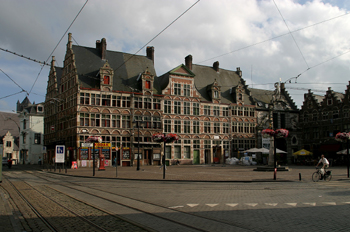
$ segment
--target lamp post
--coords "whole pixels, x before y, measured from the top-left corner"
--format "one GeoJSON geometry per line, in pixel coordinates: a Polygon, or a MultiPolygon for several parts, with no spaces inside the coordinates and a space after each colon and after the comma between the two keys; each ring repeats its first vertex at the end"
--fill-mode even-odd
{"type": "Polygon", "coordinates": [[[133,124],[135,128],[135,125],[138,129],[138,149],[137,164],[137,171],[141,170],[140,169],[140,130],[139,130],[141,125],[142,127],[144,124],[144,122],[142,121],[135,121],[134,119],[133,124]]]}
{"type": "Polygon", "coordinates": [[[346,142],[347,144],[347,162],[346,160],[347,164],[347,176],[349,179],[349,146],[350,132],[346,133],[348,132],[340,132],[336,134],[335,139],[338,141],[342,142],[346,142]]]}
{"type": "Polygon", "coordinates": [[[166,143],[171,143],[180,139],[179,138],[176,134],[169,133],[167,136],[165,133],[156,133],[152,135],[152,140],[159,143],[163,142],[164,146],[164,151],[162,159],[163,171],[163,179],[165,179],[165,174],[166,166],[165,162],[166,160],[165,156],[166,148],[166,143]]]}
{"type": "Polygon", "coordinates": [[[270,129],[265,129],[261,132],[264,137],[271,137],[275,140],[273,141],[274,143],[274,180],[276,180],[277,166],[276,147],[276,138],[284,138],[288,136],[289,135],[289,131],[285,129],[278,129],[274,130],[270,129]]]}
{"type": "Polygon", "coordinates": [[[95,142],[99,142],[100,143],[102,142],[102,138],[98,136],[91,136],[87,138],[86,141],[87,142],[93,143],[93,176],[95,176],[95,142]]]}

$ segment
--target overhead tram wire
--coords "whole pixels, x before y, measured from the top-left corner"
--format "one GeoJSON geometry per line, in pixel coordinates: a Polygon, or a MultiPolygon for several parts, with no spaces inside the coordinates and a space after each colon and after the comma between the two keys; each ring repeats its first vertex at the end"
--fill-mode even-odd
{"type": "Polygon", "coordinates": [[[275,4],[275,0],[273,0],[274,3],[278,11],[286,26],[289,32],[289,33],[293,39],[300,53],[308,68],[309,70],[310,68],[300,48],[294,37],[287,24],[287,23],[284,18],[276,3],[275,4]]]}
{"type": "Polygon", "coordinates": [[[14,83],[23,91],[20,92],[26,92],[27,94],[28,95],[29,95],[27,91],[25,90],[17,83],[7,74],[0,68],[0,71],[3,73],[14,83]]]}
{"type": "Polygon", "coordinates": [[[43,65],[49,65],[47,66],[51,65],[45,62],[40,61],[26,56],[18,54],[14,52],[10,51],[7,49],[0,48],[0,50],[7,52],[20,57],[23,58],[36,62],[43,65]]]}
{"type": "MultiPolygon", "coordinates": [[[[203,63],[208,61],[211,60],[224,56],[240,51],[257,45],[273,40],[290,34],[289,31],[288,33],[282,34],[259,42],[249,45],[246,46],[220,55],[204,60],[198,63],[203,63]]],[[[291,31],[291,33],[297,32],[314,26],[330,21],[341,17],[349,15],[350,13],[346,13],[342,15],[327,19],[322,21],[308,26],[291,31]]]]}
{"type": "Polygon", "coordinates": [[[294,84],[298,83],[296,82],[298,77],[299,77],[304,73],[310,70],[311,69],[321,65],[327,62],[337,58],[350,52],[350,50],[347,51],[339,55],[333,57],[320,63],[310,67],[296,76],[297,77],[292,77],[285,81],[284,83],[288,83],[287,82],[291,83],[291,80],[294,79],[295,79],[295,83],[294,84]]]}
{"type": "Polygon", "coordinates": [[[2,99],[12,96],[19,94],[23,92],[27,92],[24,90],[21,91],[13,94],[8,95],[4,97],[1,97],[0,99],[2,99]]]}
{"type": "Polygon", "coordinates": [[[130,57],[114,70],[115,71],[119,69],[120,68],[131,59],[138,53],[143,49],[150,43],[155,39],[167,29],[179,19],[185,14],[199,2],[201,0],[197,0],[194,4],[190,6],[190,7],[174,20],[166,27],[155,36],[142,47],[135,53],[130,57]]]}
{"type": "MultiPolygon", "coordinates": [[[[86,0],[85,4],[82,7],[75,17],[72,22],[63,35],[53,50],[49,56],[46,61],[46,63],[48,62],[52,55],[59,45],[63,38],[64,38],[68,31],[76,20],[78,16],[79,16],[83,9],[86,5],[88,2],[88,0],[86,0]]],[[[40,70],[30,90],[28,94],[29,95],[34,87],[44,67],[44,65],[43,65],[40,70]]]]}

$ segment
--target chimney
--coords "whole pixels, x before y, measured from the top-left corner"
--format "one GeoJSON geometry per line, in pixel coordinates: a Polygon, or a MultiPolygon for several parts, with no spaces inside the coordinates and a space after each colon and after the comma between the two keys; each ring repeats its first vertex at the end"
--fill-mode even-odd
{"type": "Polygon", "coordinates": [[[96,49],[98,50],[99,54],[100,55],[102,60],[106,60],[106,49],[107,45],[106,40],[105,38],[102,38],[102,40],[96,40],[96,49]]]}
{"type": "Polygon", "coordinates": [[[96,40],[96,49],[100,50],[98,49],[100,49],[101,41],[100,40],[96,40]]]}
{"type": "Polygon", "coordinates": [[[107,48],[106,50],[107,46],[106,40],[104,37],[101,41],[101,45],[100,49],[101,53],[101,58],[102,60],[106,60],[106,52],[107,48]]]}
{"type": "Polygon", "coordinates": [[[146,49],[146,55],[151,61],[152,59],[153,65],[154,63],[154,47],[153,46],[149,47],[149,45],[146,49]]]}
{"type": "Polygon", "coordinates": [[[241,72],[240,67],[237,67],[236,72],[239,77],[242,77],[242,70],[241,72]]]}
{"type": "Polygon", "coordinates": [[[213,63],[213,67],[216,72],[219,72],[219,62],[217,61],[213,63]]]}
{"type": "Polygon", "coordinates": [[[185,57],[185,65],[188,69],[192,70],[192,55],[189,55],[185,57]]]}

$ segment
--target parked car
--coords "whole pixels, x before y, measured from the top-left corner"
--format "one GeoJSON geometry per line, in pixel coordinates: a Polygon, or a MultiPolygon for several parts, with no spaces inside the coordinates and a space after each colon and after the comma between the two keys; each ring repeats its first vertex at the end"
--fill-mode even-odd
{"type": "Polygon", "coordinates": [[[7,157],[2,157],[2,166],[9,164],[7,162],[7,159],[8,161],[7,157]]]}

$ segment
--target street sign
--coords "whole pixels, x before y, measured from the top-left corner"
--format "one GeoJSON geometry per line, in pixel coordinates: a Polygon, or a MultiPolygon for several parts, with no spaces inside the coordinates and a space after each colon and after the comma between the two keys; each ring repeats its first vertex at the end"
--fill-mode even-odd
{"type": "Polygon", "coordinates": [[[82,142],[81,147],[93,147],[93,143],[83,143],[82,142]]]}
{"type": "Polygon", "coordinates": [[[63,145],[56,145],[55,159],[55,163],[64,163],[65,155],[65,146],[63,145]]]}

